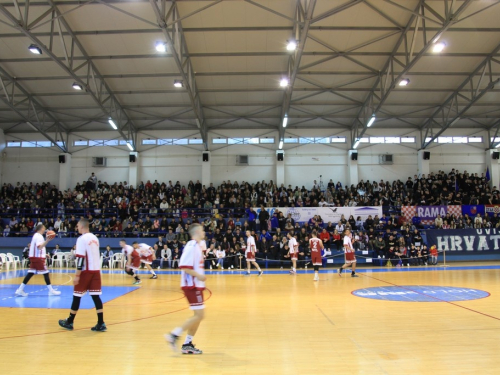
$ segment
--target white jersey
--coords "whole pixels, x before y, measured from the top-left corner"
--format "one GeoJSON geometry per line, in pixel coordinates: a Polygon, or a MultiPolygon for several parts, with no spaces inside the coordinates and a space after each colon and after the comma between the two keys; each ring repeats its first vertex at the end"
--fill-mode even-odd
{"type": "Polygon", "coordinates": [[[194,289],[201,290],[205,289],[205,283],[187,273],[183,270],[190,269],[200,274],[204,274],[204,261],[201,248],[199,244],[194,240],[190,240],[185,246],[181,257],[179,263],[179,267],[181,270],[181,289],[194,289]]]}
{"type": "Polygon", "coordinates": [[[136,249],[139,254],[143,257],[148,257],[153,255],[154,253],[154,249],[149,245],[144,243],[140,243],[138,248],[136,249]]]}
{"type": "Polygon", "coordinates": [[[289,252],[290,254],[294,253],[298,253],[298,245],[297,241],[293,236],[291,239],[290,237],[288,244],[289,248],[289,252]]]}
{"type": "Polygon", "coordinates": [[[29,253],[29,257],[38,258],[46,258],[46,248],[44,247],[40,249],[38,246],[45,242],[44,236],[39,233],[35,233],[33,236],[30,247],[29,253]]]}
{"type": "Polygon", "coordinates": [[[344,249],[346,253],[349,253],[354,252],[354,249],[353,249],[351,237],[347,236],[344,236],[344,240],[343,245],[344,243],[344,249]]]}
{"type": "Polygon", "coordinates": [[[134,250],[134,248],[133,247],[129,245],[125,245],[122,249],[122,253],[126,259],[130,255],[131,255],[134,250]]]}
{"type": "Polygon", "coordinates": [[[253,236],[249,236],[247,239],[247,244],[245,252],[245,254],[250,253],[255,253],[256,251],[256,247],[255,240],[253,236]]]}
{"type": "Polygon", "coordinates": [[[99,242],[98,238],[92,233],[85,233],[77,239],[76,248],[76,257],[78,258],[83,257],[85,261],[83,266],[82,271],[99,272],[101,263],[100,255],[99,242]]]}

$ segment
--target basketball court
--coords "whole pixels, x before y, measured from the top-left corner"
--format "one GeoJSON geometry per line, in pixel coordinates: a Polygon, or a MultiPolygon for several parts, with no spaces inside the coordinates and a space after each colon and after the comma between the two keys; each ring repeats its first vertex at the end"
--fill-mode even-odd
{"type": "Polygon", "coordinates": [[[61,329],[56,321],[67,317],[70,304],[73,270],[54,270],[50,277],[62,292],[61,296],[48,296],[42,277],[36,277],[26,288],[29,297],[14,297],[14,292],[26,270],[2,272],[0,284],[0,312],[4,323],[0,332],[0,347],[3,374],[146,374],[159,373],[182,374],[324,374],[328,373],[365,374],[483,373],[488,374],[499,373],[500,294],[498,262],[445,267],[381,268],[361,268],[356,279],[345,273],[341,277],[331,269],[322,271],[319,282],[313,282],[313,270],[300,270],[295,277],[283,271],[266,271],[262,277],[243,275],[241,271],[210,271],[206,295],[207,317],[195,338],[195,344],[205,352],[199,356],[173,355],[162,335],[192,315],[180,290],[178,272],[160,271],[158,280],[150,280],[144,272],[142,286],[131,286],[132,279],[121,271],[103,271],[106,333],[90,332],[96,318],[90,297],[84,297],[72,332],[61,329]]]}

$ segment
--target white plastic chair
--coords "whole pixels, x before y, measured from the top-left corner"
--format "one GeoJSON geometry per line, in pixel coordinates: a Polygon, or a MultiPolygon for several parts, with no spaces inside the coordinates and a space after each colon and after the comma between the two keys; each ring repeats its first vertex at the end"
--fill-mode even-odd
{"type": "Polygon", "coordinates": [[[69,258],[71,257],[71,252],[64,252],[65,258],[66,263],[67,267],[75,267],[76,265],[74,257],[73,259],[69,258]]]}
{"type": "Polygon", "coordinates": [[[17,268],[18,263],[20,268],[21,266],[21,262],[19,256],[15,256],[11,253],[7,253],[6,255],[8,260],[12,261],[12,263],[17,270],[17,268]]]}
{"type": "Polygon", "coordinates": [[[14,263],[8,259],[6,254],[4,253],[0,253],[0,258],[2,262],[5,266],[6,270],[9,270],[11,265],[14,263]]]}
{"type": "Polygon", "coordinates": [[[115,268],[115,264],[118,264],[118,267],[120,267],[122,263],[123,258],[122,253],[117,253],[115,254],[114,254],[109,263],[110,264],[110,268],[115,268]]]}
{"type": "Polygon", "coordinates": [[[28,267],[28,263],[30,262],[29,258],[23,258],[22,265],[23,269],[24,268],[28,267]]]}
{"type": "Polygon", "coordinates": [[[52,266],[56,268],[56,264],[58,264],[60,269],[61,268],[62,268],[64,263],[66,263],[66,258],[64,253],[60,252],[56,253],[52,260],[52,266]]]}

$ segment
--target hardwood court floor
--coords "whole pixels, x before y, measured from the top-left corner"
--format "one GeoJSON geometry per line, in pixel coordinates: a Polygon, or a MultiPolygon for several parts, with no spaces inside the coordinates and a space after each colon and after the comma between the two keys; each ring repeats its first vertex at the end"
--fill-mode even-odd
{"type": "MultiPolygon", "coordinates": [[[[88,329],[96,322],[94,309],[80,311],[75,322],[75,331],[69,332],[58,328],[57,320],[68,316],[69,303],[66,309],[14,308],[0,308],[2,327],[0,331],[0,374],[98,375],[109,374],[359,374],[498,374],[500,370],[500,269],[461,269],[445,268],[429,271],[371,272],[362,268],[358,278],[322,272],[320,282],[313,282],[312,273],[295,275],[266,273],[261,277],[227,273],[213,272],[206,281],[211,293],[207,293],[207,316],[195,338],[195,344],[205,352],[199,356],[173,355],[165,343],[163,335],[191,315],[179,289],[179,275],[162,273],[157,280],[149,280],[145,274],[140,288],[105,304],[105,319],[109,331],[95,334],[88,329]],[[457,302],[398,302],[361,298],[350,294],[353,290],[372,287],[386,287],[391,285],[428,285],[482,289],[492,294],[487,298],[457,302]]],[[[121,273],[102,275],[106,285],[130,285],[132,279],[121,273]]],[[[53,284],[70,284],[71,273],[51,273],[53,284]]],[[[18,283],[23,279],[17,277],[0,281],[0,287],[18,283]]],[[[44,283],[39,275],[31,280],[37,283],[44,283]]]]}

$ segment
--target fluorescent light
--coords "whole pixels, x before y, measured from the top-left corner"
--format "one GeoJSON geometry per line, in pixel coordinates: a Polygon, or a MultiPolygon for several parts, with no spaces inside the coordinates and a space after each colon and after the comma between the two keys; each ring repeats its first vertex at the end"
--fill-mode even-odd
{"type": "Polygon", "coordinates": [[[167,48],[167,44],[164,42],[158,41],[160,42],[156,42],[155,47],[156,51],[163,53],[166,52],[167,48]]]}
{"type": "Polygon", "coordinates": [[[129,149],[129,150],[133,151],[133,146],[128,142],[126,142],[126,144],[129,149]]]}
{"type": "Polygon", "coordinates": [[[27,122],[25,123],[33,129],[33,130],[38,131],[39,131],[31,122],[27,122]]]}
{"type": "Polygon", "coordinates": [[[76,90],[80,90],[79,91],[83,90],[83,89],[82,85],[79,84],[75,82],[75,83],[72,84],[72,88],[76,90]]]}
{"type": "Polygon", "coordinates": [[[117,130],[117,126],[113,119],[110,117],[108,120],[109,123],[114,130],[117,130]]]}
{"type": "Polygon", "coordinates": [[[183,86],[183,81],[181,80],[174,80],[174,87],[178,88],[182,88],[184,85],[183,86]]]}
{"type": "Polygon", "coordinates": [[[297,41],[295,40],[290,40],[288,41],[287,42],[286,49],[289,51],[295,51],[295,50],[297,47],[297,41]]]}
{"type": "Polygon", "coordinates": [[[280,81],[280,86],[283,87],[287,87],[289,83],[288,78],[282,78],[280,81]]]}
{"type": "Polygon", "coordinates": [[[33,44],[31,44],[29,47],[29,51],[34,54],[41,55],[42,53],[41,47],[40,49],[37,45],[33,44]]]}
{"type": "Polygon", "coordinates": [[[410,80],[406,78],[404,79],[403,79],[399,82],[399,86],[407,86],[410,82],[410,80]]]}
{"type": "Polygon", "coordinates": [[[286,128],[288,120],[288,118],[286,114],[283,120],[283,128],[286,128]]]}
{"type": "Polygon", "coordinates": [[[357,147],[358,147],[360,143],[360,139],[358,137],[355,141],[354,146],[353,144],[353,149],[357,149],[357,147]]]}
{"type": "Polygon", "coordinates": [[[279,146],[280,151],[283,147],[283,140],[280,140],[279,145],[279,146]]]}
{"type": "Polygon", "coordinates": [[[434,43],[432,50],[433,53],[439,53],[443,51],[446,46],[446,44],[444,42],[434,43]]]}
{"type": "Polygon", "coordinates": [[[375,122],[376,118],[375,114],[373,114],[369,121],[368,120],[367,127],[371,127],[374,122],[375,122]]]}

